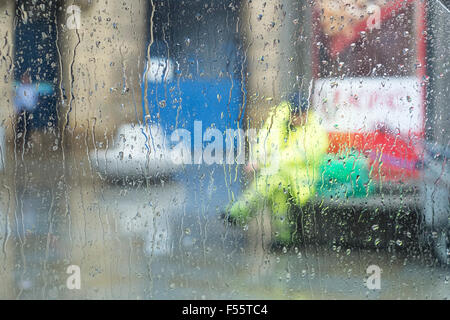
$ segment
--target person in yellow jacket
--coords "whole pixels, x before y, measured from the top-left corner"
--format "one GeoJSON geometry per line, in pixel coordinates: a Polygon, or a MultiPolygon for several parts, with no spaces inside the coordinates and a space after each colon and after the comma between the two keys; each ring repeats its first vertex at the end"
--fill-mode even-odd
{"type": "Polygon", "coordinates": [[[267,119],[257,136],[256,143],[250,148],[250,154],[254,160],[250,160],[249,166],[253,168],[254,179],[249,187],[244,192],[241,198],[229,207],[229,215],[231,219],[241,224],[245,224],[267,203],[272,209],[272,229],[275,235],[275,241],[284,245],[290,244],[293,240],[293,232],[296,227],[295,223],[296,219],[291,216],[291,205],[302,206],[315,194],[315,186],[320,176],[319,168],[324,155],[328,148],[328,136],[326,132],[321,126],[314,112],[304,105],[300,108],[294,106],[288,102],[283,102],[271,110],[267,119]]]}

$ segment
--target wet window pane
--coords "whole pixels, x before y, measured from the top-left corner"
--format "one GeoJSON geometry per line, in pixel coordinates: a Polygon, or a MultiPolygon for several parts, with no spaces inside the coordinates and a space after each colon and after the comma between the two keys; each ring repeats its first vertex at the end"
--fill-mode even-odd
{"type": "Polygon", "coordinates": [[[397,0],[275,0],[186,0],[120,1],[4,0],[0,5],[0,299],[319,299],[448,299],[450,295],[449,275],[450,177],[449,166],[450,30],[448,1],[397,0]]]}

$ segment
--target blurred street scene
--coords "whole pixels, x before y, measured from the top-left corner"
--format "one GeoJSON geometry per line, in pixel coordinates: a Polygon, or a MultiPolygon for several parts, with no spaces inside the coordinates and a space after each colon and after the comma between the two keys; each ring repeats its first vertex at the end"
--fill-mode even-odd
{"type": "Polygon", "coordinates": [[[450,190],[449,150],[450,47],[450,12],[445,1],[383,0],[295,1],[188,0],[120,1],[7,0],[0,3],[0,299],[450,299],[449,247],[450,190]]]}

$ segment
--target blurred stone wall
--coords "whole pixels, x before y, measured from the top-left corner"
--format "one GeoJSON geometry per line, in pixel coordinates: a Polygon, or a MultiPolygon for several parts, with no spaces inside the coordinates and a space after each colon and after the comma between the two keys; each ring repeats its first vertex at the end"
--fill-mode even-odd
{"type": "MultiPolygon", "coordinates": [[[[104,141],[113,135],[118,125],[128,122],[135,122],[142,117],[140,78],[144,71],[148,30],[146,30],[147,19],[147,1],[135,0],[111,1],[106,0],[92,1],[65,1],[63,9],[60,13],[60,44],[62,59],[62,73],[65,98],[60,121],[62,127],[68,130],[76,139],[78,134],[94,134],[97,141],[104,141]],[[73,5],[79,5],[80,29],[69,29],[67,23],[74,13],[69,7],[73,5]]],[[[69,136],[67,141],[74,143],[69,136]]]]}
{"type": "Polygon", "coordinates": [[[13,72],[13,50],[14,40],[13,21],[15,12],[14,1],[1,1],[0,4],[0,73],[1,77],[0,82],[0,95],[1,99],[0,114],[0,125],[9,132],[11,132],[13,110],[12,106],[13,86],[14,75],[13,72]]]}

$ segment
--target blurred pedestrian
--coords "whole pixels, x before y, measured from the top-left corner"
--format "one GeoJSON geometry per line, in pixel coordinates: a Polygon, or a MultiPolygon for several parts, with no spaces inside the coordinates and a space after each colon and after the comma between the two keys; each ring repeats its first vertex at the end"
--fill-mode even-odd
{"type": "Polygon", "coordinates": [[[315,113],[308,109],[308,103],[297,98],[292,103],[283,102],[271,110],[265,124],[258,134],[256,143],[250,153],[255,155],[256,161],[251,161],[245,170],[254,172],[254,179],[238,201],[232,204],[229,209],[229,217],[240,224],[245,224],[261,210],[266,203],[271,207],[272,217],[272,230],[275,234],[275,242],[284,245],[289,245],[295,240],[293,235],[296,228],[296,221],[295,210],[291,210],[293,206],[302,207],[314,196],[316,183],[320,177],[320,166],[323,158],[328,148],[328,134],[320,125],[315,113]]]}
{"type": "Polygon", "coordinates": [[[51,85],[46,83],[33,83],[28,69],[22,76],[20,82],[16,83],[14,103],[14,108],[16,115],[16,139],[24,139],[25,143],[27,143],[30,135],[31,130],[40,127],[44,127],[48,126],[48,123],[42,123],[46,120],[53,120],[53,118],[45,117],[48,119],[42,119],[43,110],[39,110],[40,101],[40,97],[52,95],[54,91],[51,85]]]}

